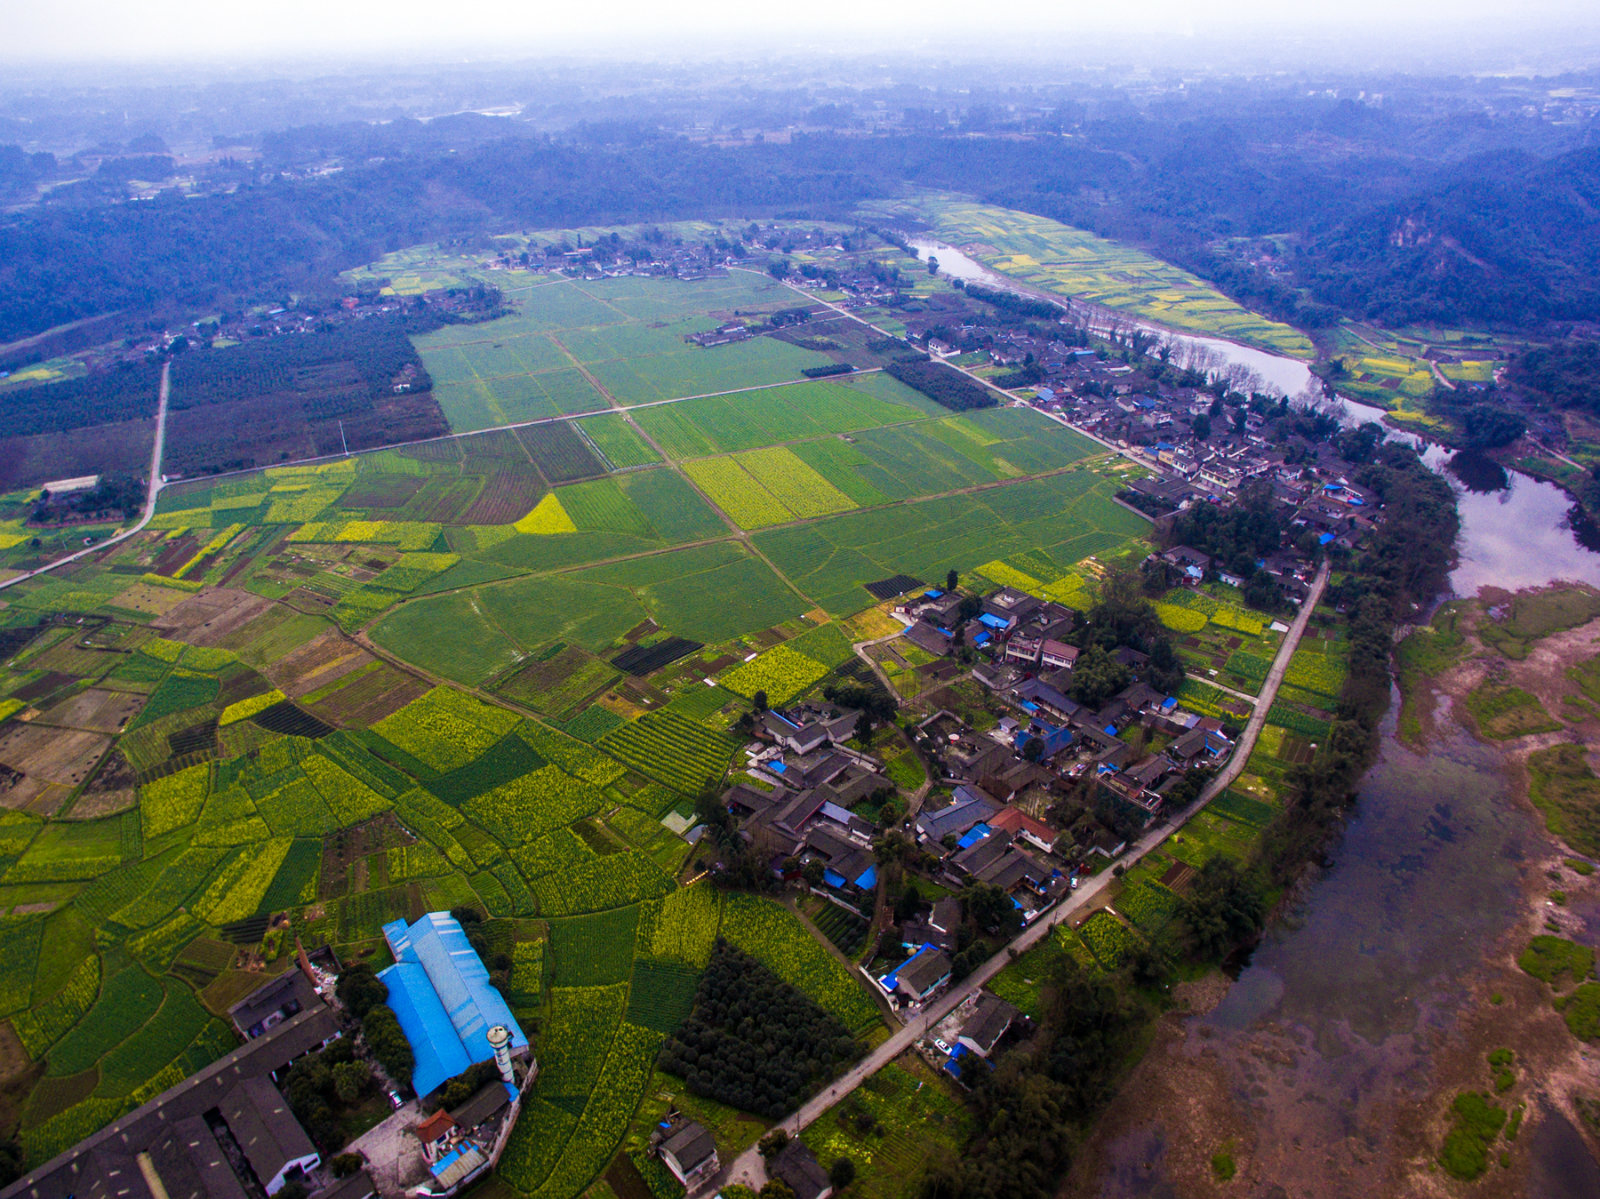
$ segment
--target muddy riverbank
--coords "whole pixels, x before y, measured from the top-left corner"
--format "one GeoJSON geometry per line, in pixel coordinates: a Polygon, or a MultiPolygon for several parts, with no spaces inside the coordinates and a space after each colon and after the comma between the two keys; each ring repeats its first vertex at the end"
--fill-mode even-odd
{"type": "Polygon", "coordinates": [[[1164,1020],[1154,1044],[1079,1154],[1062,1196],[1185,1196],[1317,1197],[1526,1195],[1552,1199],[1600,1194],[1599,1148],[1575,1111],[1575,1095],[1600,1096],[1600,1055],[1570,1034],[1545,985],[1517,968],[1516,958],[1538,932],[1557,931],[1593,945],[1600,933],[1600,875],[1584,876],[1567,864],[1573,852],[1551,835],[1527,799],[1526,756],[1558,740],[1600,745],[1600,716],[1562,699],[1579,691],[1565,669],[1600,652],[1600,620],[1535,642],[1526,659],[1508,662],[1469,635],[1484,606],[1478,604],[1467,619],[1468,643],[1458,663],[1422,682],[1430,736],[1415,749],[1399,742],[1392,716],[1357,809],[1330,859],[1225,995],[1203,994],[1164,1020]],[[1525,1111],[1518,1140],[1497,1144],[1488,1174],[1471,1184],[1448,1177],[1438,1162],[1457,1092],[1493,1089],[1489,1053],[1511,1050],[1513,1082],[1495,1101],[1525,1111]],[[1467,695],[1489,676],[1534,693],[1563,729],[1499,742],[1479,740],[1463,720],[1467,695]]]}

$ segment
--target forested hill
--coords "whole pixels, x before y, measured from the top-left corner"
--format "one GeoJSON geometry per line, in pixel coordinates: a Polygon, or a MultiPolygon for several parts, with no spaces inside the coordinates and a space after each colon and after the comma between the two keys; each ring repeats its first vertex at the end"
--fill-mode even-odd
{"type": "Polygon", "coordinates": [[[1500,154],[1470,161],[1450,170],[1443,182],[1413,198],[1387,203],[1352,219],[1311,242],[1297,267],[1303,281],[1330,304],[1392,323],[1432,320],[1528,324],[1545,320],[1593,319],[1600,314],[1600,148],[1586,148],[1546,161],[1518,154],[1500,154]]]}
{"type": "Polygon", "coordinates": [[[195,309],[291,289],[407,245],[448,237],[504,230],[726,215],[843,216],[876,189],[865,175],[771,153],[756,155],[707,149],[682,140],[662,139],[631,147],[584,147],[513,138],[461,154],[402,157],[317,179],[276,181],[220,196],[185,201],[167,193],[150,201],[84,208],[39,206],[0,222],[0,343],[65,323],[116,310],[195,309]]]}
{"type": "Polygon", "coordinates": [[[489,142],[487,127],[448,128],[388,126],[368,137],[359,126],[291,131],[269,140],[269,157],[303,175],[327,152],[364,164],[332,174],[243,185],[234,193],[187,201],[168,194],[140,203],[85,203],[73,193],[0,219],[0,343],[102,313],[190,313],[280,295],[408,244],[526,228],[710,217],[846,218],[858,202],[915,186],[948,189],[1053,218],[1134,244],[1209,278],[1244,305],[1303,327],[1326,325],[1344,311],[1396,322],[1527,324],[1600,315],[1600,149],[1587,149],[1544,160],[1502,148],[1441,169],[1435,146],[1373,118],[1353,131],[1309,110],[1273,122],[1105,120],[1074,136],[804,135],[790,141],[717,149],[636,126],[586,127],[561,141],[524,133],[489,142]],[[1281,239],[1286,252],[1266,265],[1237,247],[1281,239]]]}

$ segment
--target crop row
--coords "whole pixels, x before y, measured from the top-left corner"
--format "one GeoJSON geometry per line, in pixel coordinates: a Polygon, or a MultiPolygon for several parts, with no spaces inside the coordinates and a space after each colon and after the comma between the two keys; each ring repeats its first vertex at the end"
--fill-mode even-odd
{"type": "Polygon", "coordinates": [[[731,943],[757,959],[785,981],[797,987],[857,1034],[877,1022],[878,1012],[860,984],[807,932],[794,915],[771,901],[732,892],[725,899],[720,933],[731,943]]]}
{"type": "Polygon", "coordinates": [[[116,921],[131,928],[147,928],[160,922],[202,886],[229,853],[225,848],[193,847],[186,850],[166,867],[152,886],[136,899],[114,913],[116,921]]]}
{"type": "Polygon", "coordinates": [[[775,705],[785,704],[828,674],[827,666],[785,645],[781,644],[725,672],[719,682],[728,689],[746,698],[752,698],[758,691],[765,692],[769,703],[775,705]]]}
{"type": "Polygon", "coordinates": [[[793,512],[729,458],[710,458],[687,463],[684,468],[695,483],[742,528],[752,529],[793,520],[793,512]]]}
{"type": "Polygon", "coordinates": [[[1266,628],[1267,621],[1262,617],[1230,605],[1219,604],[1214,612],[1210,614],[1210,623],[1253,637],[1259,637],[1266,628]]]}
{"type": "Polygon", "coordinates": [[[641,935],[641,950],[652,958],[677,960],[703,969],[709,960],[721,922],[721,897],[719,892],[706,882],[677,889],[667,896],[655,918],[654,926],[647,943],[641,935]]]}
{"type": "Polygon", "coordinates": [[[389,808],[389,801],[346,770],[320,754],[307,755],[302,764],[302,769],[333,812],[338,825],[346,826],[358,823],[389,808]]]}
{"type": "Polygon", "coordinates": [[[603,986],[575,987],[551,987],[549,1012],[542,1024],[539,1048],[541,1071],[534,1092],[539,1098],[558,1103],[576,1098],[580,1104],[587,1098],[604,1065],[612,1037],[622,1021],[627,1001],[626,983],[603,986]]]}
{"type": "Polygon", "coordinates": [[[599,809],[606,801],[597,789],[568,775],[556,767],[547,766],[466,801],[462,808],[472,820],[507,845],[519,845],[570,823],[599,809]]]}
{"type": "Polygon", "coordinates": [[[94,1004],[99,994],[101,977],[101,964],[98,954],[89,954],[75,968],[61,991],[44,1002],[16,1015],[12,1020],[13,1029],[29,1057],[36,1060],[54,1043],[83,1018],[94,1004]]]}
{"type": "Polygon", "coordinates": [[[1343,686],[1347,672],[1345,662],[1341,655],[1299,650],[1292,657],[1284,679],[1286,683],[1326,697],[1337,697],[1343,686]]]}
{"type": "Polygon", "coordinates": [[[670,711],[660,711],[647,714],[600,739],[600,746],[620,761],[685,792],[694,792],[720,779],[735,747],[730,738],[713,732],[670,711]]]}
{"type": "Polygon", "coordinates": [[[528,535],[557,535],[577,532],[577,527],[556,494],[552,492],[546,495],[530,510],[512,525],[517,533],[528,535]]]}
{"type": "Polygon", "coordinates": [[[1205,628],[1208,621],[1204,614],[1189,608],[1164,602],[1158,602],[1153,605],[1157,615],[1163,625],[1172,631],[1184,634],[1197,633],[1205,628]]]}
{"type": "Polygon", "coordinates": [[[570,918],[549,921],[549,950],[552,961],[552,981],[559,986],[605,985],[626,980],[631,970],[639,913],[637,907],[624,907],[570,918]]]}
{"type": "Polygon", "coordinates": [[[1100,911],[1091,916],[1078,931],[1083,940],[1100,963],[1109,969],[1114,969],[1123,963],[1136,946],[1134,935],[1124,925],[1108,912],[1100,911]]]}
{"type": "Polygon", "coordinates": [[[796,456],[790,449],[782,446],[749,451],[735,456],[738,464],[798,518],[816,517],[852,509],[857,506],[851,499],[796,456]]]}
{"type": "Polygon", "coordinates": [[[289,837],[271,838],[254,851],[243,851],[216,876],[194,905],[195,913],[210,924],[221,925],[245,919],[255,914],[262,898],[288,853],[293,842],[289,837]]]}
{"type": "Polygon", "coordinates": [[[527,723],[519,728],[519,735],[544,757],[570,774],[602,788],[620,778],[626,771],[616,760],[590,745],[536,723],[527,723]]]}
{"type": "Polygon", "coordinates": [[[664,895],[673,888],[672,879],[649,857],[635,850],[598,856],[585,847],[588,859],[568,873],[544,875],[532,882],[541,914],[549,916],[572,915],[627,906],[664,895]]]}
{"type": "Polygon", "coordinates": [[[544,974],[545,942],[541,940],[527,940],[515,943],[512,949],[513,966],[510,977],[510,990],[518,1003],[533,1006],[541,1002],[544,974]]]}
{"type": "Polygon", "coordinates": [[[1118,909],[1132,920],[1141,930],[1148,931],[1165,923],[1177,906],[1176,897],[1165,888],[1149,881],[1125,889],[1116,902],[1118,909]]]}
{"type": "Polygon", "coordinates": [[[652,1031],[623,1022],[612,1039],[610,1050],[576,1127],[545,1183],[533,1194],[540,1199],[577,1199],[613,1155],[636,1111],[652,1070],[662,1036],[652,1031]]]}
{"type": "Polygon", "coordinates": [[[519,722],[517,716],[448,687],[436,687],[375,725],[375,732],[435,770],[445,771],[462,766],[480,755],[519,722]]]}

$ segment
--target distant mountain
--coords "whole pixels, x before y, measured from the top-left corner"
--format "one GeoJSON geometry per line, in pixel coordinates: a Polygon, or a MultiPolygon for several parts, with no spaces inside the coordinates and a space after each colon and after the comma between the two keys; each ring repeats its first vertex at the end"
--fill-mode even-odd
{"type": "Polygon", "coordinates": [[[1323,301],[1391,323],[1474,321],[1526,324],[1545,320],[1600,319],[1600,148],[1585,148],[1546,161],[1520,154],[1482,156],[1449,169],[1438,183],[1409,198],[1382,204],[1307,242],[1297,265],[1301,280],[1323,301]]]}

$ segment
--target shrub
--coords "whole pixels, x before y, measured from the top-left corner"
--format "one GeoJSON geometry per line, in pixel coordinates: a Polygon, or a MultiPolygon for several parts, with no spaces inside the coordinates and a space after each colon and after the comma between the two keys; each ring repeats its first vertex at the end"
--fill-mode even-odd
{"type": "Polygon", "coordinates": [[[1471,1181],[1481,1176],[1487,1168],[1489,1149],[1507,1119],[1505,1111],[1489,1101],[1487,1097],[1477,1092],[1462,1092],[1452,1104],[1454,1124],[1446,1139],[1440,1155],[1440,1163],[1451,1176],[1464,1181],[1471,1181]]]}

